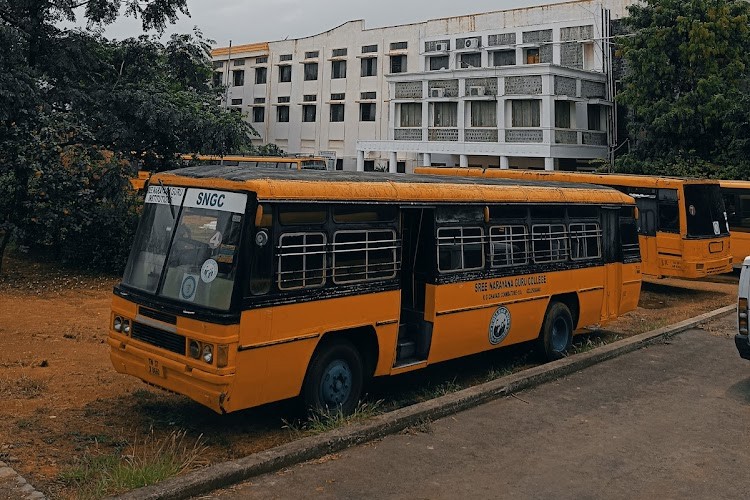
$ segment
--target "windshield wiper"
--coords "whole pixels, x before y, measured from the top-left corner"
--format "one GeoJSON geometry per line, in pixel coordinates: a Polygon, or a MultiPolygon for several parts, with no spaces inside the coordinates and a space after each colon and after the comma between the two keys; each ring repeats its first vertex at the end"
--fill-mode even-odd
{"type": "Polygon", "coordinates": [[[176,215],[175,215],[171,197],[171,191],[165,187],[161,179],[158,180],[159,184],[162,189],[166,194],[171,214],[174,220],[176,219],[176,215]]]}

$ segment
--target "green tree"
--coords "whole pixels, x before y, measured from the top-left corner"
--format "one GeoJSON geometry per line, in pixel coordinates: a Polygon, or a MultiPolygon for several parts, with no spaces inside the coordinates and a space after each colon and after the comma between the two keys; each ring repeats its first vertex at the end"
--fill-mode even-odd
{"type": "Polygon", "coordinates": [[[619,168],[661,174],[697,175],[707,177],[747,178],[750,173],[750,97],[748,86],[750,68],[750,3],[740,0],[647,0],[629,7],[629,16],[625,21],[634,35],[621,38],[620,42],[627,65],[623,89],[617,99],[629,108],[628,131],[634,146],[632,151],[618,162],[619,168]]]}
{"type": "Polygon", "coordinates": [[[107,40],[96,31],[59,28],[59,21],[75,21],[78,8],[91,26],[114,22],[123,4],[127,15],[139,16],[145,29],[162,30],[180,14],[187,14],[186,0],[0,0],[0,105],[0,263],[10,239],[62,259],[115,270],[124,262],[121,256],[134,227],[137,204],[127,187],[127,180],[140,166],[156,171],[176,166],[176,154],[187,151],[222,154],[249,148],[252,129],[236,113],[229,113],[215,105],[223,90],[212,86],[208,43],[197,30],[191,35],[173,35],[166,44],[147,36],[119,41],[107,40]]]}

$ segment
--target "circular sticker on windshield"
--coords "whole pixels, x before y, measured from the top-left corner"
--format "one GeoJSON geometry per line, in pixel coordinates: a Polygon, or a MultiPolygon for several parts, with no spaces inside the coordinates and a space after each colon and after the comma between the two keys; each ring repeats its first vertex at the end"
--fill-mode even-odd
{"type": "Polygon", "coordinates": [[[503,341],[509,332],[511,323],[511,316],[509,311],[505,306],[500,306],[492,316],[489,327],[489,340],[492,345],[496,345],[503,341]]]}
{"type": "Polygon", "coordinates": [[[203,264],[201,268],[201,274],[200,272],[201,280],[205,283],[211,283],[217,277],[218,273],[218,263],[213,259],[207,259],[203,264]]]}
{"type": "Polygon", "coordinates": [[[208,244],[211,249],[216,249],[220,245],[222,240],[222,236],[221,232],[217,231],[209,240],[208,244]]]}
{"type": "Polygon", "coordinates": [[[180,298],[184,300],[191,301],[194,299],[197,287],[197,280],[195,275],[189,274],[186,273],[183,278],[180,289],[180,298]]]}

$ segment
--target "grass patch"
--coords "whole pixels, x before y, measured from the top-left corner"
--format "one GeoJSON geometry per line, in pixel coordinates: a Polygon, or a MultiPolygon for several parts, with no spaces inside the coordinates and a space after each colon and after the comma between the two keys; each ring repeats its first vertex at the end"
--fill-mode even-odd
{"type": "Polygon", "coordinates": [[[32,399],[37,397],[47,390],[47,382],[43,380],[33,378],[23,373],[18,379],[5,379],[0,382],[0,393],[3,397],[10,398],[17,398],[32,399]]]}
{"type": "Polygon", "coordinates": [[[101,498],[153,484],[204,464],[203,454],[206,449],[201,435],[194,441],[187,439],[185,431],[174,431],[165,437],[157,438],[152,431],[143,438],[136,438],[133,443],[112,453],[98,453],[98,444],[93,452],[87,450],[78,464],[63,471],[58,478],[64,485],[75,490],[74,497],[84,499],[101,498]]]}
{"type": "Polygon", "coordinates": [[[468,386],[467,384],[462,384],[458,383],[456,378],[445,381],[433,386],[429,384],[420,390],[417,398],[420,401],[430,400],[456,392],[468,386]]]}
{"type": "Polygon", "coordinates": [[[595,334],[597,333],[583,337],[574,338],[574,342],[568,352],[568,355],[584,353],[600,347],[603,347],[611,343],[621,339],[621,336],[613,333],[603,334],[595,334]]]}
{"type": "Polygon", "coordinates": [[[344,415],[340,408],[335,409],[317,410],[311,410],[305,421],[288,421],[282,418],[283,427],[288,429],[296,437],[308,434],[318,434],[368,419],[384,411],[382,399],[372,402],[360,401],[352,414],[348,415],[344,415]]]}

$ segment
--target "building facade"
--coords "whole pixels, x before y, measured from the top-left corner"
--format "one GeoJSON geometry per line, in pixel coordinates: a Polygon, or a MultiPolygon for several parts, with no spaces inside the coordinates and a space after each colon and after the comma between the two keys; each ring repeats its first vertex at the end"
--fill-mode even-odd
{"type": "Polygon", "coordinates": [[[409,25],[366,29],[363,21],[351,21],[323,33],[305,38],[219,48],[212,51],[216,82],[228,86],[222,106],[242,112],[258,133],[257,144],[274,143],[287,152],[336,155],[337,168],[348,170],[383,170],[409,172],[417,165],[432,165],[562,169],[585,168],[588,160],[607,159],[613,146],[614,124],[611,23],[627,15],[626,7],[635,0],[580,0],[561,3],[433,20],[409,25]]]}

